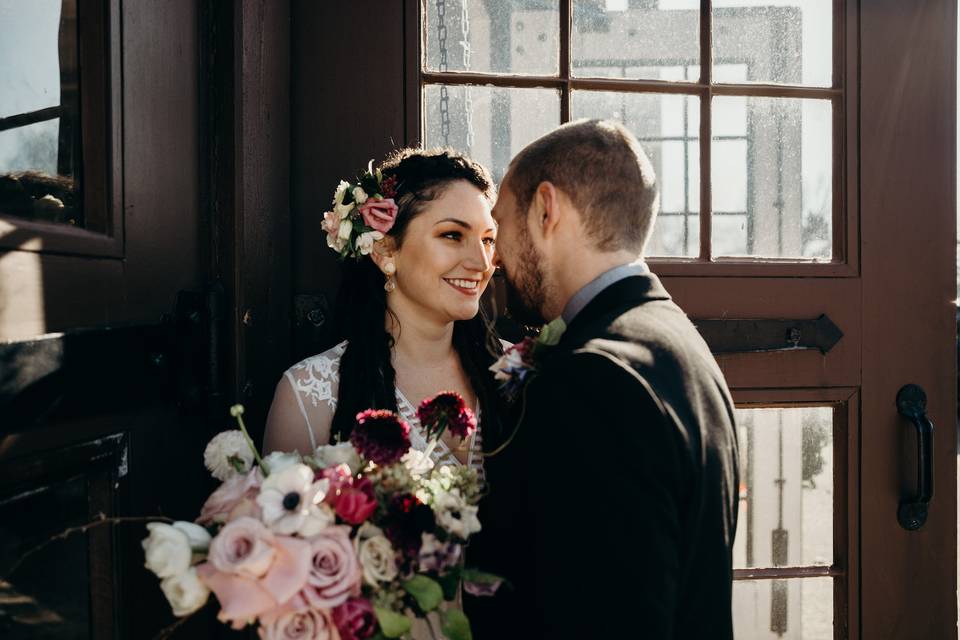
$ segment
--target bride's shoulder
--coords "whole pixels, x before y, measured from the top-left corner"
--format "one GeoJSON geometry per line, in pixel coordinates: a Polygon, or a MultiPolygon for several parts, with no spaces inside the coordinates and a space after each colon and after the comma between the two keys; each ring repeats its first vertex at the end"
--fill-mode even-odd
{"type": "Polygon", "coordinates": [[[344,341],[321,353],[310,356],[291,366],[287,371],[287,375],[298,379],[307,378],[316,378],[327,379],[337,376],[340,360],[347,347],[348,342],[344,341]]]}

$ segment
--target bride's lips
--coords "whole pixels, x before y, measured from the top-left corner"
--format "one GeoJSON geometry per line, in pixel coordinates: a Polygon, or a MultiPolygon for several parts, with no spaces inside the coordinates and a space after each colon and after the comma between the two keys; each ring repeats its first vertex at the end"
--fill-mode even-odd
{"type": "Polygon", "coordinates": [[[480,280],[449,278],[444,278],[444,281],[450,286],[462,294],[469,296],[475,296],[479,294],[480,290],[480,280]]]}

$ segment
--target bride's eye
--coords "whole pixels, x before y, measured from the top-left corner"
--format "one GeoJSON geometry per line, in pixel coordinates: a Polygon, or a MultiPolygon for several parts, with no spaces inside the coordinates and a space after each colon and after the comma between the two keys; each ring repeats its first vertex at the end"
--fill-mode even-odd
{"type": "Polygon", "coordinates": [[[446,238],[452,240],[459,241],[462,237],[461,232],[457,231],[449,231],[441,234],[441,237],[446,238]]]}
{"type": "Polygon", "coordinates": [[[489,246],[495,246],[496,244],[496,239],[492,237],[488,237],[483,239],[484,244],[488,245],[489,246]]]}

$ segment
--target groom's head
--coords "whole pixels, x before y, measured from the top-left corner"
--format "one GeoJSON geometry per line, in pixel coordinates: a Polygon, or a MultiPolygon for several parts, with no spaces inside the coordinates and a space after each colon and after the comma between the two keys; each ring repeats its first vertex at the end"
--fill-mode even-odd
{"type": "Polygon", "coordinates": [[[657,193],[652,165],[635,137],[619,123],[597,120],[581,120],[564,125],[528,145],[513,159],[504,178],[493,214],[499,225],[497,258],[509,285],[508,304],[516,320],[533,325],[560,314],[568,299],[582,286],[607,269],[641,257],[656,215],[657,193]]]}

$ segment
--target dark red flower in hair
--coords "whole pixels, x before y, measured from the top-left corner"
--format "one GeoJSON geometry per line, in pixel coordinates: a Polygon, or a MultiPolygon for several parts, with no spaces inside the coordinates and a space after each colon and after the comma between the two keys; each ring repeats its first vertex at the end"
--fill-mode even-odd
{"type": "Polygon", "coordinates": [[[381,195],[386,199],[391,198],[395,198],[396,194],[397,182],[398,182],[396,176],[389,176],[381,181],[380,190],[381,195]]]}
{"type": "Polygon", "coordinates": [[[462,397],[454,391],[444,391],[431,398],[424,400],[420,405],[417,411],[418,418],[430,437],[439,437],[447,428],[453,435],[465,439],[474,433],[477,428],[477,420],[473,411],[467,407],[462,397]]]}
{"type": "Polygon", "coordinates": [[[409,425],[393,412],[386,410],[371,410],[362,411],[357,415],[355,425],[350,436],[350,442],[362,456],[380,466],[384,466],[396,463],[409,449],[411,445],[409,434],[410,430],[409,425]]]}

